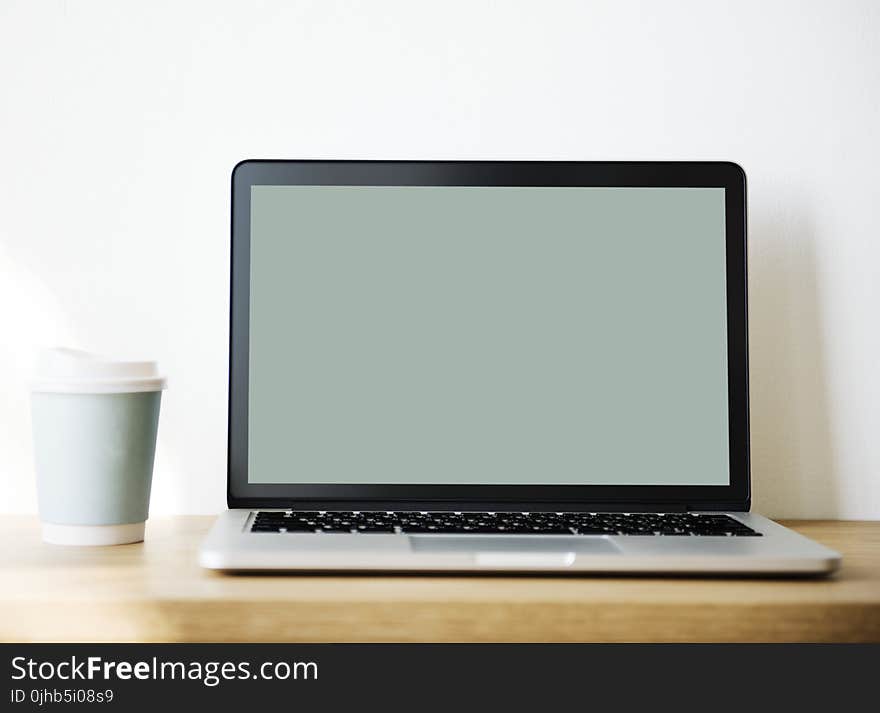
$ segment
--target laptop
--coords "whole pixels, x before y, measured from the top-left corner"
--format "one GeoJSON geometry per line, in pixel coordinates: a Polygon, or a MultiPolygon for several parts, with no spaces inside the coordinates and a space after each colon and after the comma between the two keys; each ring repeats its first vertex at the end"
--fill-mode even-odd
{"type": "Polygon", "coordinates": [[[226,571],[499,572],[823,575],[839,567],[840,554],[750,511],[746,262],[746,178],[740,166],[725,162],[565,162],[287,161],[247,160],[232,173],[231,292],[227,510],[219,516],[199,553],[202,567],[226,571]]]}

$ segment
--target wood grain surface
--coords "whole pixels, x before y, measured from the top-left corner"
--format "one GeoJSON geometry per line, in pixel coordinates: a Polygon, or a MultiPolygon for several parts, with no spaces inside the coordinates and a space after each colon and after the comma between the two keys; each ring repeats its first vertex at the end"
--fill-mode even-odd
{"type": "Polygon", "coordinates": [[[539,642],[880,641],[880,522],[792,521],[785,523],[805,535],[844,553],[843,568],[831,579],[763,579],[459,576],[287,576],[223,575],[200,570],[195,554],[212,521],[211,517],[181,517],[150,520],[145,543],[115,547],[73,548],[43,544],[35,517],[5,516],[0,524],[0,641],[100,641],[481,642],[526,641],[539,642]]]}

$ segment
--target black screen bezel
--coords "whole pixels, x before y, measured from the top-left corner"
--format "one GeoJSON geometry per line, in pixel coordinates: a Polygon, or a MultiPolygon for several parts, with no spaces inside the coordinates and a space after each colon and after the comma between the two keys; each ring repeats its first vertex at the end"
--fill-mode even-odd
{"type": "Polygon", "coordinates": [[[249,160],[238,163],[232,172],[231,266],[228,427],[228,478],[227,501],[230,507],[280,507],[303,503],[343,503],[374,507],[411,506],[525,506],[651,509],[676,505],[701,509],[748,510],[750,506],[747,324],[746,177],[740,166],[730,162],[542,162],[249,160]],[[715,187],[725,188],[730,485],[694,486],[670,485],[534,485],[268,484],[248,482],[248,407],[250,216],[251,187],[255,185],[480,186],[715,187]]]}

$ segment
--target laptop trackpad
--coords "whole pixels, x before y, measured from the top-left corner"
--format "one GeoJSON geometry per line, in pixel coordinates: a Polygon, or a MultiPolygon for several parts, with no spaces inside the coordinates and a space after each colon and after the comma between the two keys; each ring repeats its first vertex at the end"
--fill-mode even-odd
{"type": "Polygon", "coordinates": [[[429,536],[410,535],[409,540],[413,551],[425,553],[472,553],[481,564],[515,564],[521,559],[535,565],[566,566],[572,564],[577,555],[599,555],[616,554],[621,551],[616,545],[607,539],[599,537],[570,538],[518,536],[495,536],[483,537],[475,535],[463,536],[429,536]]]}

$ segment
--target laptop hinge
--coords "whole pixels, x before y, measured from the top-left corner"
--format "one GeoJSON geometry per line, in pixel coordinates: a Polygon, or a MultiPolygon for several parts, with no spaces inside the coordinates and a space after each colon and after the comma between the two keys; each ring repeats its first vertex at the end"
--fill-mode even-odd
{"type": "Polygon", "coordinates": [[[750,508],[748,502],[739,501],[731,502],[718,502],[714,501],[710,503],[690,503],[684,509],[689,512],[699,511],[744,512],[748,512],[750,508]]]}
{"type": "MultiPolygon", "coordinates": [[[[528,511],[532,512],[547,511],[570,512],[686,512],[689,508],[683,503],[654,503],[538,502],[534,501],[522,502],[485,501],[481,502],[447,501],[372,501],[368,500],[348,501],[304,500],[284,501],[278,499],[270,501],[253,501],[237,504],[238,507],[254,507],[287,508],[295,510],[353,510],[357,511],[374,510],[473,511],[528,511]]],[[[695,507],[689,509],[702,510],[718,508],[695,507]]]]}

